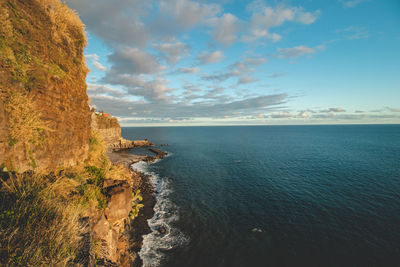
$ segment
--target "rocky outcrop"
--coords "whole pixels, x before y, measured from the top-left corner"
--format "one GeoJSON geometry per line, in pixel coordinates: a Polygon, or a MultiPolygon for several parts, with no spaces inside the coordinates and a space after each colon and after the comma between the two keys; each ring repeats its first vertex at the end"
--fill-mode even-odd
{"type": "Polygon", "coordinates": [[[31,169],[42,170],[51,170],[61,166],[72,166],[85,159],[88,151],[90,128],[90,114],[85,79],[87,71],[83,55],[83,49],[86,41],[82,24],[77,16],[64,5],[56,1],[44,1],[34,0],[28,1],[9,0],[0,2],[0,164],[21,172],[31,169]],[[12,113],[20,115],[13,117],[12,113]]]}
{"type": "Polygon", "coordinates": [[[132,186],[127,181],[107,180],[104,185],[104,189],[109,197],[107,206],[105,210],[94,224],[93,228],[95,241],[96,240],[100,242],[100,254],[105,259],[111,262],[116,263],[121,266],[134,261],[133,255],[129,253],[128,248],[129,248],[127,240],[126,225],[129,221],[128,217],[132,207],[132,186]]]}
{"type": "MultiPolygon", "coordinates": [[[[89,110],[85,79],[87,71],[83,56],[83,49],[86,41],[82,24],[74,12],[58,0],[0,0],[0,170],[22,172],[29,176],[37,172],[45,176],[58,170],[57,179],[53,179],[43,186],[45,191],[60,180],[68,182],[70,192],[64,197],[45,199],[50,202],[71,203],[71,210],[75,210],[79,199],[90,205],[80,207],[71,222],[63,217],[63,221],[77,226],[69,237],[79,236],[78,249],[71,250],[70,265],[91,266],[103,264],[109,266],[128,266],[139,262],[136,252],[140,249],[142,235],[148,230],[147,221],[152,215],[153,201],[152,187],[141,177],[126,168],[116,168],[104,158],[103,152],[88,156],[90,143],[92,154],[94,145],[101,146],[100,151],[105,151],[103,145],[90,135],[91,130],[98,131],[109,148],[118,149],[151,145],[147,140],[131,141],[121,138],[121,129],[117,119],[103,113],[97,114],[89,110]],[[139,188],[144,195],[145,212],[137,213],[133,224],[129,217],[132,208],[133,190],[139,188]],[[75,168],[69,168],[79,163],[84,163],[75,168]]],[[[32,225],[31,230],[36,233],[38,225],[32,225]]],[[[64,213],[66,209],[61,209],[59,213],[64,213]]],[[[59,196],[54,191],[51,195],[59,196]]],[[[38,252],[43,248],[38,245],[38,252]]]]}
{"type": "Polygon", "coordinates": [[[147,140],[148,139],[142,140],[135,140],[133,141],[122,138],[121,133],[121,128],[116,118],[104,113],[98,113],[93,111],[91,117],[91,129],[96,131],[99,133],[106,144],[107,148],[113,151],[117,151],[123,149],[127,149],[135,147],[151,146],[155,145],[147,140]]]}
{"type": "Polygon", "coordinates": [[[115,144],[118,144],[121,138],[121,128],[116,118],[113,117],[108,115],[106,116],[102,113],[98,113],[92,112],[91,117],[91,128],[92,130],[96,130],[100,134],[107,146],[111,146],[115,144]]]}

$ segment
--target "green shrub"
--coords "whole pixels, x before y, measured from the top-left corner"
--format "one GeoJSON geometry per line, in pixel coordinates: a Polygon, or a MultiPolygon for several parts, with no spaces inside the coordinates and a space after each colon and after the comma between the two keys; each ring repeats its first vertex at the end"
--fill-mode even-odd
{"type": "Polygon", "coordinates": [[[133,196],[132,203],[132,209],[129,215],[132,220],[134,220],[139,214],[141,208],[145,206],[144,205],[140,203],[143,199],[143,198],[140,193],[140,190],[136,190],[138,191],[132,193],[132,198],[133,196]]]}

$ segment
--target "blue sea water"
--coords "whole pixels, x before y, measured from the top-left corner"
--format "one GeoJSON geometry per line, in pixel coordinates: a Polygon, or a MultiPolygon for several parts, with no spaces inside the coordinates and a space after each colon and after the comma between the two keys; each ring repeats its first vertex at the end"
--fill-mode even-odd
{"type": "Polygon", "coordinates": [[[157,192],[156,214],[149,223],[154,232],[146,237],[140,254],[146,266],[400,266],[400,125],[345,125],[341,126],[266,126],[123,128],[122,133],[125,138],[132,139],[148,138],[158,144],[169,144],[160,148],[170,153],[168,157],[149,166],[144,163],[135,164],[134,168],[150,173],[157,192]],[[161,226],[167,233],[158,233],[161,226]]]}

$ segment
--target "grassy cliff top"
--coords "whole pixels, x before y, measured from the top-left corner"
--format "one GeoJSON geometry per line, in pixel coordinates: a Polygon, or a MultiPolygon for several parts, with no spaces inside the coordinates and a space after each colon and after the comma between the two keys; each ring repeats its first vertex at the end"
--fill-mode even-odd
{"type": "Polygon", "coordinates": [[[0,84],[3,88],[7,84],[12,87],[23,88],[29,91],[45,86],[49,79],[58,80],[67,78],[73,80],[75,75],[82,75],[82,69],[87,70],[81,52],[86,43],[86,38],[84,34],[84,26],[77,15],[64,4],[57,0],[32,0],[28,1],[16,0],[0,1],[0,69],[2,69],[0,77],[0,84]]]}
{"type": "Polygon", "coordinates": [[[95,114],[96,118],[97,126],[98,129],[119,128],[120,126],[118,122],[117,118],[110,116],[106,116],[102,114],[95,114]]]}

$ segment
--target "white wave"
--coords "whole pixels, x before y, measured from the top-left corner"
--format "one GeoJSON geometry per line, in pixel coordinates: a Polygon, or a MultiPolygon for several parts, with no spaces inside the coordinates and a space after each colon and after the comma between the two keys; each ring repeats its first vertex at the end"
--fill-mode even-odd
{"type": "Polygon", "coordinates": [[[179,219],[178,208],[175,204],[170,201],[168,197],[172,192],[168,178],[164,177],[159,177],[156,173],[149,171],[149,164],[145,162],[139,162],[132,165],[132,169],[136,171],[142,172],[147,175],[154,188],[156,201],[154,208],[154,216],[147,221],[152,231],[150,234],[144,236],[142,248],[139,252],[139,255],[143,261],[143,266],[148,267],[159,266],[165,257],[165,251],[167,251],[178,246],[184,245],[188,240],[179,230],[171,226],[171,223],[179,219]]]}

